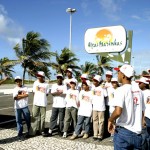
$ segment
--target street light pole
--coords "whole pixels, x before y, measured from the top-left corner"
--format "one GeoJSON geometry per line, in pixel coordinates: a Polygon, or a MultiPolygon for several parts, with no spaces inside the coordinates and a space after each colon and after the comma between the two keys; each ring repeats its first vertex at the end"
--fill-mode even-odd
{"type": "Polygon", "coordinates": [[[71,51],[72,47],[72,14],[76,12],[76,9],[68,8],[66,10],[67,13],[70,13],[70,33],[69,44],[69,48],[71,51]]]}

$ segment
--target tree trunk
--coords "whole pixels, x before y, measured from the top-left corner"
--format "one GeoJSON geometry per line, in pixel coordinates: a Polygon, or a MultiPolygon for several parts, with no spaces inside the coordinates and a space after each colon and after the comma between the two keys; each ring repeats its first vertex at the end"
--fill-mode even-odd
{"type": "Polygon", "coordinates": [[[23,86],[24,84],[25,75],[26,71],[26,67],[24,67],[23,75],[22,84],[23,86]]]}

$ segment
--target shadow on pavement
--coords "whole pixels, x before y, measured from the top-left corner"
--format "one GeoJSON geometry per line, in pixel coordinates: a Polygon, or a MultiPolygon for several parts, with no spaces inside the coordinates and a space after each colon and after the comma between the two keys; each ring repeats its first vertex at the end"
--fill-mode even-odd
{"type": "Polygon", "coordinates": [[[11,128],[16,127],[16,125],[15,116],[9,115],[0,115],[0,128],[10,129],[11,128]]]}

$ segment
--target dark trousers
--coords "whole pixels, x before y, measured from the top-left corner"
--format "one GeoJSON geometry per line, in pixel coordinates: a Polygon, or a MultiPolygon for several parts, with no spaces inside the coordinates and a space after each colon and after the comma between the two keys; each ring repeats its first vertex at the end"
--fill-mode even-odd
{"type": "Polygon", "coordinates": [[[63,132],[64,123],[65,109],[66,108],[54,108],[53,106],[52,110],[52,114],[50,120],[50,129],[52,130],[56,128],[57,124],[58,117],[59,115],[59,132],[63,132]]]}
{"type": "Polygon", "coordinates": [[[106,107],[104,118],[104,133],[103,137],[105,138],[110,137],[110,133],[108,131],[108,120],[110,116],[109,113],[109,106],[107,104],[106,107]]]}

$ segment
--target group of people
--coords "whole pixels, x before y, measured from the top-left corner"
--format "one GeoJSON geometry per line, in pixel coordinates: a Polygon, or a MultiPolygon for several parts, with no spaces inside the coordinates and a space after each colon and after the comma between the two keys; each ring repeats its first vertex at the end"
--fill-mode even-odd
{"type": "MultiPolygon", "coordinates": [[[[114,68],[118,73],[118,79],[113,77],[113,72],[109,71],[105,73],[106,78],[105,80],[99,75],[95,75],[90,82],[87,74],[81,74],[81,84],[73,77],[73,72],[71,68],[68,68],[66,72],[66,78],[64,78],[62,74],[56,74],[57,83],[53,84],[50,91],[49,84],[45,82],[45,73],[39,70],[37,74],[37,79],[33,85],[33,90],[34,96],[32,114],[30,118],[30,112],[28,106],[28,91],[26,87],[22,85],[22,80],[19,76],[15,77],[15,81],[17,85],[14,90],[13,97],[15,101],[14,105],[16,114],[16,119],[18,132],[18,136],[22,138],[23,132],[22,119],[21,117],[23,113],[27,126],[28,131],[26,137],[31,137],[36,135],[38,130],[43,137],[52,136],[55,129],[58,124],[58,134],[64,138],[67,138],[70,128],[73,128],[73,133],[70,139],[73,140],[81,136],[85,139],[89,137],[91,127],[93,130],[93,140],[101,141],[105,136],[107,130],[113,138],[115,150],[128,149],[134,149],[132,148],[140,149],[142,145],[142,137],[141,135],[143,127],[146,127],[146,137],[148,138],[150,135],[150,92],[149,88],[150,80],[150,74],[145,77],[141,77],[138,81],[132,79],[135,71],[131,65],[125,64],[119,68],[114,68]],[[47,98],[48,94],[51,94],[53,98],[52,113],[50,119],[50,123],[48,132],[45,132],[45,118],[46,114],[47,98]]],[[[150,73],[150,70],[147,71],[150,73]]]]}

